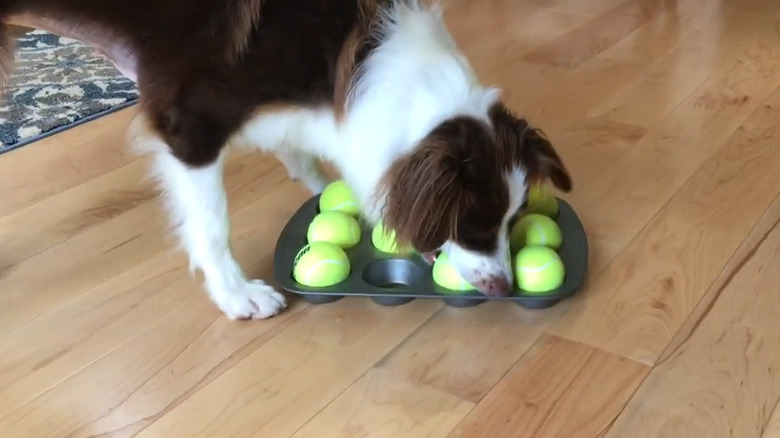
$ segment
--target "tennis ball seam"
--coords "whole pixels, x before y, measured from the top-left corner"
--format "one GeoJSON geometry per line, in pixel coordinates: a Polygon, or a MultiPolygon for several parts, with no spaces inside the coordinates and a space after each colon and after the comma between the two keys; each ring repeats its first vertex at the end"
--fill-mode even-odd
{"type": "Polygon", "coordinates": [[[357,206],[354,202],[350,201],[346,201],[336,205],[336,206],[331,207],[330,210],[336,210],[338,211],[345,207],[349,206],[352,207],[357,208],[357,206]]]}
{"type": "Polygon", "coordinates": [[[541,244],[544,245],[547,243],[547,238],[546,233],[543,227],[537,222],[531,222],[531,226],[533,226],[539,233],[541,237],[541,244]]]}
{"type": "Polygon", "coordinates": [[[306,270],[305,280],[307,284],[311,284],[312,282],[311,276],[318,272],[321,266],[326,264],[343,265],[343,262],[339,260],[328,259],[326,260],[321,260],[314,264],[313,266],[306,270]]]}
{"type": "Polygon", "coordinates": [[[524,272],[539,272],[545,269],[555,262],[555,260],[554,259],[546,262],[544,265],[533,268],[524,266],[520,266],[520,270],[524,272]]]}

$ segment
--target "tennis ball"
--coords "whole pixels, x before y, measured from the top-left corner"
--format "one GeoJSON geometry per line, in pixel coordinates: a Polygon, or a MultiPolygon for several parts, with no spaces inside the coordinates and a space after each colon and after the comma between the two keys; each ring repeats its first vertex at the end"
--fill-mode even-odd
{"type": "Polygon", "coordinates": [[[296,256],[293,265],[293,277],[298,283],[312,287],[325,287],[337,284],[345,280],[350,272],[350,262],[344,250],[337,245],[329,242],[313,242],[302,248],[296,256]]]}
{"type": "Polygon", "coordinates": [[[359,204],[355,195],[349,186],[342,180],[337,180],[327,185],[321,194],[319,200],[319,206],[320,212],[331,211],[340,211],[354,217],[358,216],[359,212],[359,204]]]}
{"type": "Polygon", "coordinates": [[[450,291],[457,292],[464,292],[476,289],[465,280],[451,263],[445,253],[440,253],[433,265],[432,272],[433,279],[435,283],[450,291]]]}
{"type": "Polygon", "coordinates": [[[307,231],[307,238],[309,243],[323,241],[333,243],[345,249],[350,248],[358,243],[361,238],[361,229],[356,219],[346,214],[339,211],[326,211],[316,215],[310,224],[307,231]]]}
{"type": "Polygon", "coordinates": [[[513,254],[526,246],[546,246],[556,250],[559,249],[562,243],[562,234],[560,228],[554,220],[547,216],[539,214],[529,214],[520,218],[514,225],[510,234],[510,249],[513,254]]]}
{"type": "Polygon", "coordinates": [[[526,210],[527,213],[535,213],[544,215],[553,218],[557,217],[559,213],[559,207],[557,198],[553,195],[549,193],[545,187],[541,185],[535,185],[530,188],[528,194],[526,210]]]}
{"type": "Polygon", "coordinates": [[[396,241],[396,234],[394,230],[387,230],[382,223],[378,223],[372,230],[372,245],[378,250],[385,253],[398,254],[409,253],[413,250],[407,247],[399,248],[396,241]]]}
{"type": "Polygon", "coordinates": [[[514,268],[516,280],[516,287],[523,291],[530,293],[543,293],[551,291],[563,284],[565,276],[565,267],[560,257],[556,251],[548,247],[540,246],[527,246],[519,251],[515,257],[514,268]]]}

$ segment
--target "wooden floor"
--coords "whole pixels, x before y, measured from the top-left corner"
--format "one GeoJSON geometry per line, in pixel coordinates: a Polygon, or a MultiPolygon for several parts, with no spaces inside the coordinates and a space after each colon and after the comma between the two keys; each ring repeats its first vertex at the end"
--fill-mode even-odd
{"type": "MultiPolygon", "coordinates": [[[[124,146],[124,130],[135,109],[127,109],[0,157],[0,438],[119,437],[436,437],[779,438],[780,426],[780,216],[780,1],[758,0],[450,0],[447,21],[484,80],[503,87],[509,104],[548,132],[574,173],[576,190],[568,199],[581,215],[591,241],[590,277],[580,296],[540,312],[495,302],[468,309],[449,308],[436,301],[417,301],[390,309],[364,299],[348,299],[317,307],[296,299],[282,316],[259,322],[231,322],[221,316],[189,272],[183,255],[173,250],[153,185],[143,179],[146,160],[136,160],[124,146]]],[[[251,275],[270,279],[272,250],[282,226],[307,196],[275,160],[256,155],[234,155],[227,170],[236,251],[251,275]]]]}

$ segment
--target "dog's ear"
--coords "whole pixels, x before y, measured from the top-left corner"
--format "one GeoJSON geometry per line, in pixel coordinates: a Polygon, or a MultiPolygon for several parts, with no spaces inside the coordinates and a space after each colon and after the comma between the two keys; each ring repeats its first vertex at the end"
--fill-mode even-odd
{"type": "Polygon", "coordinates": [[[528,182],[534,184],[551,181],[555,187],[564,192],[570,192],[572,188],[572,180],[569,173],[562,160],[548,139],[544,137],[540,131],[529,125],[527,121],[516,117],[502,104],[496,104],[491,108],[490,115],[503,163],[508,166],[520,166],[526,171],[528,182]]]}
{"type": "Polygon", "coordinates": [[[398,159],[384,175],[381,186],[386,198],[382,214],[385,227],[395,231],[399,245],[411,244],[417,251],[424,252],[436,251],[449,239],[457,236],[459,219],[464,211],[471,209],[478,201],[481,193],[500,183],[500,177],[495,170],[496,162],[495,155],[488,152],[493,143],[484,126],[475,120],[467,118],[459,118],[447,121],[440,125],[418,144],[412,152],[398,159]]]}
{"type": "Polygon", "coordinates": [[[528,127],[521,135],[521,143],[519,151],[519,157],[520,161],[527,172],[527,178],[531,184],[542,183],[548,180],[552,182],[555,187],[564,192],[570,192],[572,189],[572,181],[569,173],[561,159],[549,141],[541,135],[541,133],[535,129],[528,127]]]}

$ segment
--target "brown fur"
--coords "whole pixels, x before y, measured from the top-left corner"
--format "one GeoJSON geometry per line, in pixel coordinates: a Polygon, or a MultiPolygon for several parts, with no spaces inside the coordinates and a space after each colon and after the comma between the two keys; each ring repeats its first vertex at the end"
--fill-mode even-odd
{"type": "Polygon", "coordinates": [[[550,142],[542,135],[541,131],[529,125],[527,121],[516,117],[502,104],[495,104],[490,111],[490,117],[496,133],[496,140],[499,147],[499,162],[503,163],[505,170],[509,170],[513,167],[523,166],[527,174],[527,181],[529,185],[545,183],[550,180],[555,187],[565,192],[570,192],[572,188],[571,178],[564,164],[550,142]]]}
{"type": "Polygon", "coordinates": [[[227,141],[258,107],[272,104],[295,105],[333,105],[338,62],[347,37],[359,23],[357,2],[353,0],[138,0],[131,2],[106,2],[102,0],[0,0],[0,19],[27,14],[35,17],[48,28],[68,30],[98,47],[121,44],[136,56],[141,108],[149,115],[153,128],[170,147],[175,156],[189,165],[200,166],[213,162],[227,141]]]}
{"type": "Polygon", "coordinates": [[[411,244],[420,252],[434,251],[450,238],[460,243],[466,248],[489,252],[495,249],[495,235],[499,230],[504,213],[507,209],[509,200],[503,173],[495,171],[500,166],[497,160],[497,145],[484,124],[473,119],[464,117],[447,121],[434,130],[412,153],[398,160],[383,177],[382,185],[388,197],[383,213],[387,227],[396,231],[398,240],[404,244],[411,244]]]}
{"type": "MultiPolygon", "coordinates": [[[[337,115],[344,115],[346,99],[359,74],[358,67],[376,44],[374,37],[378,9],[390,0],[136,0],[132,2],[106,2],[102,0],[0,0],[0,18],[33,17],[45,26],[84,39],[100,47],[126,46],[136,57],[142,108],[155,132],[165,141],[177,158],[194,167],[212,163],[232,135],[258,111],[307,105],[332,105],[337,115]]],[[[420,251],[434,250],[451,237],[465,247],[480,251],[492,251],[501,221],[509,202],[503,172],[520,165],[527,170],[529,184],[550,179],[560,190],[571,191],[571,179],[551,144],[524,120],[516,118],[502,105],[495,105],[490,112],[492,127],[466,117],[450,120],[435,129],[411,154],[397,161],[384,176],[383,187],[389,195],[385,210],[387,226],[397,231],[399,240],[413,244],[420,251]]]]}
{"type": "Polygon", "coordinates": [[[234,63],[238,62],[241,56],[245,53],[249,46],[250,42],[250,37],[260,22],[262,6],[264,0],[230,0],[236,12],[233,14],[236,18],[233,31],[231,32],[230,43],[228,49],[228,58],[234,63]]]}
{"type": "Polygon", "coordinates": [[[377,20],[377,12],[382,5],[389,2],[382,0],[358,0],[358,14],[355,25],[346,40],[340,54],[337,65],[334,92],[334,111],[337,121],[342,118],[346,109],[346,103],[350,91],[358,79],[357,67],[375,46],[376,42],[371,40],[377,20]]]}
{"type": "Polygon", "coordinates": [[[509,206],[509,196],[504,179],[505,174],[517,167],[526,169],[528,185],[551,181],[558,189],[568,192],[572,187],[571,179],[564,165],[550,143],[524,120],[515,118],[503,105],[496,105],[491,111],[492,127],[467,117],[451,119],[438,127],[410,154],[398,160],[383,177],[380,193],[388,193],[383,213],[386,226],[396,231],[399,242],[412,245],[420,252],[434,251],[449,239],[468,249],[484,252],[494,251],[503,218],[509,206]]]}
{"type": "MultiPolygon", "coordinates": [[[[260,113],[303,107],[331,107],[338,118],[344,115],[351,88],[358,82],[361,64],[377,44],[378,10],[392,0],[0,0],[0,55],[9,60],[10,49],[6,23],[15,20],[27,21],[44,29],[90,43],[108,55],[131,76],[136,76],[140,92],[140,116],[130,131],[136,139],[157,146],[163,141],[177,160],[189,167],[211,166],[228,143],[249,119],[260,113]]],[[[451,239],[464,248],[481,253],[495,253],[510,199],[505,175],[516,166],[526,170],[529,183],[551,180],[559,189],[571,190],[571,179],[550,143],[525,121],[514,117],[500,104],[490,111],[490,123],[463,116],[442,122],[407,155],[396,160],[383,177],[377,195],[387,195],[383,218],[387,228],[395,230],[400,244],[411,244],[422,253],[434,251],[451,239]]],[[[264,302],[275,295],[258,293],[257,284],[243,285],[240,279],[234,296],[215,286],[215,300],[234,317],[266,317],[276,312],[282,297],[275,304],[264,302]]],[[[507,278],[482,278],[485,294],[510,293],[507,278]]],[[[187,215],[214,214],[215,204],[207,207],[181,198],[187,215]]],[[[286,157],[276,154],[296,167],[308,169],[311,158],[293,153],[286,157]]],[[[215,240],[226,227],[219,225],[208,231],[215,240]]],[[[212,241],[200,245],[220,247],[229,243],[212,241]]],[[[230,273],[213,271],[211,279],[230,273]]],[[[9,67],[4,63],[0,65],[0,76],[9,67]]],[[[314,176],[313,191],[321,186],[314,176]]],[[[227,261],[223,270],[233,269],[227,261]]]]}

